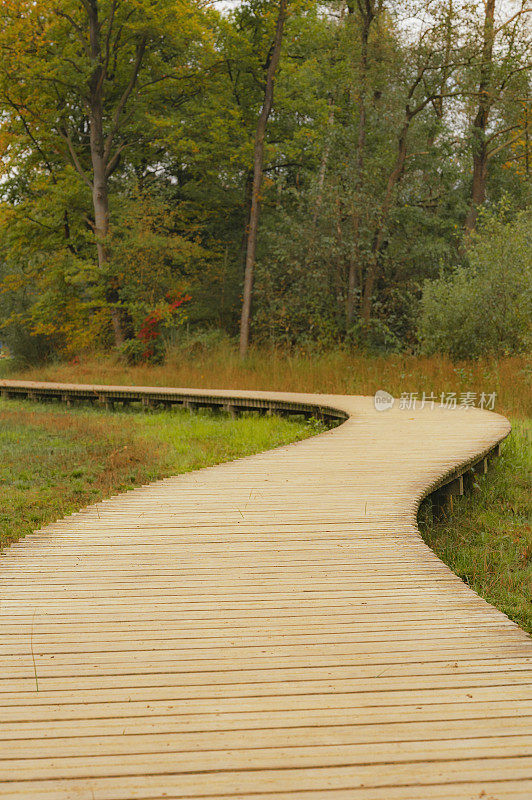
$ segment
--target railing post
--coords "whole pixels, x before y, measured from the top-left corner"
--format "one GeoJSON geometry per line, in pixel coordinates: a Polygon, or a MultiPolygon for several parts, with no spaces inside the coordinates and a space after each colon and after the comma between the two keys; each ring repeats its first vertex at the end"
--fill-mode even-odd
{"type": "Polygon", "coordinates": [[[487,457],[483,457],[480,461],[473,465],[472,470],[476,475],[485,475],[488,470],[488,461],[487,457]]]}
{"type": "Polygon", "coordinates": [[[448,511],[453,511],[453,496],[462,496],[464,493],[464,476],[461,475],[438,489],[432,495],[432,505],[433,513],[436,519],[441,518],[448,511]]]}
{"type": "Polygon", "coordinates": [[[114,408],[114,403],[107,395],[101,394],[98,397],[98,404],[106,410],[110,410],[114,408]]]}
{"type": "Polygon", "coordinates": [[[230,403],[224,403],[222,406],[223,411],[227,414],[232,418],[236,418],[236,410],[234,405],[230,403]]]}

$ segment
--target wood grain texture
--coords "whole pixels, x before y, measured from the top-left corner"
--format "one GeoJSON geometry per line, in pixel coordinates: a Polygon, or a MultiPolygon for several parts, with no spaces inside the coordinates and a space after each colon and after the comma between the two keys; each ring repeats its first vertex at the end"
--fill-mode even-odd
{"type": "MultiPolygon", "coordinates": [[[[532,639],[468,588],[422,542],[415,523],[420,498],[489,452],[510,431],[506,419],[486,411],[432,409],[375,411],[372,398],[149,388],[52,386],[56,396],[140,396],[264,408],[311,409],[348,419],[341,426],[300,443],[154,483],[88,507],[10,546],[1,556],[0,651],[0,798],[19,800],[142,800],[195,798],[256,800],[529,800],[532,796],[532,639]]],[[[0,390],[42,392],[51,385],[1,381],[0,390]]]]}

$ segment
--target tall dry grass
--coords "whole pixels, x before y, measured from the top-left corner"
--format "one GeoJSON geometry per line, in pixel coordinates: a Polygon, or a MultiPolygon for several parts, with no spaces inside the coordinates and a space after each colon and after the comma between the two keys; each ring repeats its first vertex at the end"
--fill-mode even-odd
{"type": "Polygon", "coordinates": [[[361,353],[339,350],[322,353],[302,352],[288,353],[280,350],[254,349],[243,363],[231,344],[223,343],[207,349],[191,347],[173,350],[161,366],[127,366],[107,357],[90,357],[75,363],[52,364],[13,373],[12,377],[40,380],[107,384],[164,385],[177,387],[226,388],[371,395],[378,389],[385,389],[397,397],[403,392],[433,393],[438,396],[443,392],[497,393],[495,411],[518,417],[532,416],[532,362],[524,356],[454,363],[445,356],[417,357],[407,355],[369,356],[361,353]]]}

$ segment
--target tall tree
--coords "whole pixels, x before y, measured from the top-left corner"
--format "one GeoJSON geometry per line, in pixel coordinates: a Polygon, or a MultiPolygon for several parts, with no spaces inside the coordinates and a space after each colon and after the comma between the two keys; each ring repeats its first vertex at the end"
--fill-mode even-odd
{"type": "Polygon", "coordinates": [[[470,233],[474,229],[478,212],[478,207],[484,203],[486,194],[486,186],[488,155],[488,148],[486,140],[486,131],[493,99],[492,73],[493,69],[493,50],[495,35],[495,0],[485,0],[485,8],[481,57],[479,69],[478,98],[478,106],[472,127],[472,150],[473,170],[470,207],[466,217],[465,224],[466,233],[470,233]]]}
{"type": "MultiPolygon", "coordinates": [[[[355,0],[360,16],[360,37],[361,41],[360,50],[359,77],[358,106],[358,126],[356,148],[356,161],[354,187],[356,192],[360,194],[363,178],[367,130],[367,102],[369,78],[369,43],[370,35],[375,20],[382,11],[382,0],[355,0]]],[[[359,235],[360,221],[360,213],[356,207],[353,214],[354,254],[349,260],[346,306],[346,326],[348,330],[352,327],[355,316],[355,308],[357,275],[360,271],[359,235]]],[[[351,15],[355,9],[353,1],[348,6],[351,15]]]]}
{"type": "Polygon", "coordinates": [[[287,5],[287,0],[279,0],[274,39],[267,57],[267,67],[263,103],[258,119],[254,142],[253,161],[253,174],[251,204],[247,233],[247,241],[242,308],[240,326],[240,356],[245,357],[249,344],[249,337],[254,271],[260,211],[260,194],[263,176],[264,147],[268,121],[273,107],[275,79],[280,59],[287,5]]]}
{"type": "Polygon", "coordinates": [[[132,148],[150,148],[142,123],[148,101],[156,105],[158,101],[154,92],[167,83],[177,84],[182,81],[188,46],[182,41],[191,30],[199,37],[194,1],[176,18],[174,4],[169,0],[140,0],[133,4],[120,0],[17,0],[13,0],[4,11],[0,36],[0,100],[3,129],[25,139],[27,151],[40,155],[40,168],[52,175],[68,165],[75,170],[90,192],[93,212],[86,218],[94,238],[100,282],[112,325],[115,345],[120,346],[124,340],[124,316],[121,310],[120,292],[123,281],[120,270],[114,268],[109,257],[110,195],[118,186],[110,182],[132,148]]]}
{"type": "Polygon", "coordinates": [[[504,20],[497,22],[496,0],[484,0],[484,11],[479,47],[472,60],[472,68],[477,71],[476,85],[471,88],[476,101],[476,112],[472,121],[470,134],[472,166],[472,177],[469,207],[465,220],[465,235],[466,241],[475,228],[479,209],[485,203],[490,161],[498,154],[510,147],[523,136],[528,136],[531,129],[530,121],[526,119],[523,132],[522,124],[519,118],[520,104],[523,100],[521,74],[532,69],[531,51],[532,41],[526,25],[532,11],[523,0],[519,9],[504,20]],[[511,122],[507,125],[509,100],[512,107],[511,122]]]}
{"type": "MultiPolygon", "coordinates": [[[[104,19],[100,19],[101,4],[96,0],[82,0],[86,16],[77,29],[85,22],[88,32],[88,44],[87,53],[90,63],[90,73],[88,83],[87,103],[92,175],[88,180],[92,192],[94,215],[94,230],[97,246],[99,268],[104,275],[108,272],[109,260],[108,253],[109,215],[109,179],[117,165],[126,142],[120,139],[128,101],[137,84],[146,50],[147,36],[144,32],[135,33],[128,54],[131,66],[110,108],[105,109],[106,91],[109,81],[109,73],[119,55],[117,43],[116,16],[118,0],[113,0],[104,19]],[[106,121],[106,110],[109,117],[106,121]]],[[[110,307],[116,346],[123,345],[124,335],[118,307],[118,280],[113,276],[107,289],[107,297],[110,307]]],[[[85,178],[85,173],[71,139],[68,128],[65,124],[61,131],[67,143],[74,165],[85,178]]]]}
{"type": "Polygon", "coordinates": [[[419,152],[411,142],[415,122],[422,125],[427,114],[440,115],[444,98],[455,95],[455,91],[447,85],[454,70],[455,54],[449,43],[449,29],[447,7],[440,9],[441,15],[431,19],[429,25],[419,32],[417,39],[403,48],[404,69],[403,78],[403,105],[395,130],[391,132],[390,141],[394,142],[395,156],[387,174],[372,232],[361,300],[361,318],[363,329],[367,330],[370,323],[374,287],[380,271],[380,260],[390,217],[400,185],[403,180],[409,161],[414,161],[419,152]]]}

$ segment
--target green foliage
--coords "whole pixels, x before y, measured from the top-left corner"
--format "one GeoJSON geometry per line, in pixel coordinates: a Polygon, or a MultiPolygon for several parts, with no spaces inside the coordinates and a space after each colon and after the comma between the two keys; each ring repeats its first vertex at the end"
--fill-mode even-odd
{"type": "Polygon", "coordinates": [[[532,213],[523,212],[507,223],[502,215],[485,215],[478,233],[472,239],[467,255],[467,265],[458,267],[450,274],[425,284],[421,306],[420,337],[427,353],[443,352],[457,358],[510,354],[526,351],[530,347],[532,330],[532,213]]]}
{"type": "Polygon", "coordinates": [[[218,349],[229,345],[230,341],[230,337],[223,331],[217,328],[203,329],[198,328],[190,329],[181,328],[178,330],[167,331],[164,337],[166,352],[171,356],[179,356],[188,360],[200,358],[206,354],[214,352],[218,349]]]}
{"type": "Polygon", "coordinates": [[[147,351],[146,343],[135,337],[125,341],[119,349],[119,356],[129,365],[135,365],[147,363],[154,364],[160,364],[164,361],[165,351],[161,341],[157,341],[152,344],[149,351],[147,351]]]}
{"type": "Polygon", "coordinates": [[[40,337],[56,354],[71,355],[89,348],[110,346],[113,314],[118,313],[128,338],[134,337],[139,323],[169,292],[180,291],[192,259],[200,270],[205,253],[198,240],[202,219],[188,217],[182,199],[175,196],[170,175],[159,176],[171,157],[167,152],[175,108],[197,93],[202,69],[208,69],[212,60],[212,12],[187,1],[176,6],[171,0],[138,0],[132,6],[122,0],[98,0],[90,5],[68,0],[58,6],[55,0],[11,0],[3,6],[0,30],[0,48],[4,56],[0,68],[0,168],[3,190],[0,205],[0,292],[10,296],[0,306],[10,337],[28,358],[47,349],[28,346],[31,339],[40,337]],[[94,198],[102,195],[95,157],[105,153],[105,192],[109,199],[107,223],[98,222],[94,198]],[[101,119],[102,141],[94,142],[98,132],[96,118],[101,119]],[[98,18],[89,47],[93,10],[98,18]],[[102,88],[95,105],[96,86],[102,88]]]}
{"type": "Polygon", "coordinates": [[[399,352],[404,348],[400,338],[396,335],[388,323],[383,319],[376,317],[372,319],[367,327],[359,320],[353,328],[351,334],[354,342],[362,349],[366,350],[370,353],[387,353],[399,352]]]}
{"type": "MultiPolygon", "coordinates": [[[[168,292],[191,294],[186,314],[190,332],[219,328],[232,338],[238,328],[254,142],[278,0],[249,0],[221,10],[194,0],[97,0],[101,39],[112,47],[96,65],[88,50],[87,5],[75,0],[5,0],[0,17],[0,339],[27,362],[114,348],[112,315],[119,315],[126,342],[121,351],[132,361],[144,358],[136,337],[148,315],[164,310],[168,292]],[[105,69],[102,99],[103,132],[111,144],[108,174],[109,216],[103,263],[98,253],[92,185],[90,89],[98,69],[105,69]],[[128,93],[139,48],[144,49],[132,91],[128,93]]],[[[464,258],[463,227],[471,196],[470,156],[478,145],[471,128],[477,110],[482,22],[476,8],[464,2],[413,0],[409,13],[421,23],[406,36],[399,3],[368,3],[375,11],[364,50],[362,4],[323,6],[307,0],[290,0],[274,104],[266,136],[252,327],[255,342],[278,345],[331,347],[340,342],[385,352],[417,348],[419,287],[428,279],[423,301],[442,336],[423,330],[424,346],[463,355],[494,351],[494,342],[479,350],[477,330],[482,320],[464,312],[473,301],[470,276],[488,271],[464,258]],[[456,304],[435,279],[441,269],[446,276],[453,265],[458,266],[453,285],[466,299],[456,304]],[[447,347],[447,330],[466,330],[459,346],[447,347]]],[[[516,212],[529,204],[532,143],[526,16],[517,15],[498,24],[491,74],[487,203],[492,208],[508,195],[516,212]]],[[[486,307],[491,285],[496,297],[515,302],[514,279],[502,272],[490,281],[474,280],[486,307]]],[[[489,327],[511,352],[524,346],[517,319],[504,324],[495,313],[489,327]]],[[[177,316],[175,328],[165,326],[164,339],[179,341],[184,331],[177,316]]]]}

